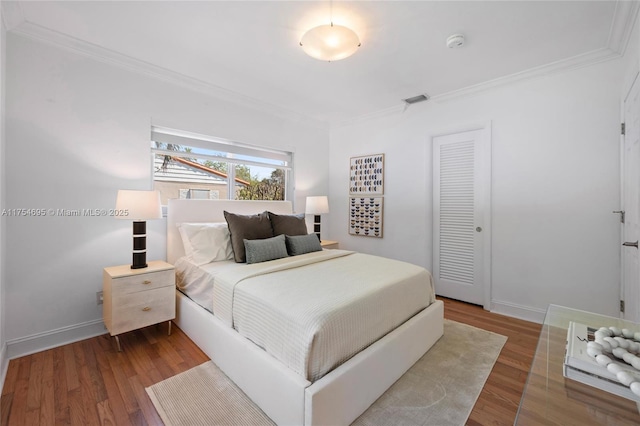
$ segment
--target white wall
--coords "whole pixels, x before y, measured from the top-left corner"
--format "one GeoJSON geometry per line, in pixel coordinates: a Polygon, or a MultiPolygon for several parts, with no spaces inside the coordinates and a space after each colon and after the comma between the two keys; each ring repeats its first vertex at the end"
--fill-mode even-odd
{"type": "MultiPolygon", "coordinates": [[[[5,79],[6,71],[5,73],[6,32],[3,18],[0,15],[0,212],[5,207],[5,180],[4,176],[5,172],[4,158],[5,142],[5,97],[6,92],[5,79]]],[[[5,255],[6,251],[5,238],[5,217],[0,216],[0,390],[3,385],[8,365],[8,360],[6,354],[5,321],[5,290],[5,255]]]]}
{"type": "Polygon", "coordinates": [[[330,179],[331,211],[327,218],[330,238],[339,240],[341,247],[400,259],[432,268],[432,178],[431,137],[461,130],[491,122],[493,138],[492,201],[492,310],[539,321],[548,304],[552,303],[617,315],[619,292],[619,218],[611,212],[619,208],[619,149],[620,87],[623,73],[620,59],[567,72],[503,86],[469,97],[414,105],[405,111],[343,125],[331,131],[330,179]],[[385,153],[384,239],[349,236],[347,230],[348,171],[349,156],[385,153]]]}
{"type": "MultiPolygon", "coordinates": [[[[304,195],[327,192],[328,126],[298,118],[289,119],[250,107],[227,102],[55,47],[8,33],[7,68],[6,203],[8,208],[81,209],[114,208],[117,189],[150,189],[150,124],[174,128],[265,146],[295,150],[296,209],[304,212],[304,195]]],[[[6,289],[6,336],[11,356],[52,346],[93,333],[103,332],[101,306],[96,305],[96,292],[101,290],[103,266],[131,263],[131,222],[106,217],[11,217],[7,218],[6,289]]],[[[148,259],[165,259],[165,220],[148,222],[148,259]]]]}

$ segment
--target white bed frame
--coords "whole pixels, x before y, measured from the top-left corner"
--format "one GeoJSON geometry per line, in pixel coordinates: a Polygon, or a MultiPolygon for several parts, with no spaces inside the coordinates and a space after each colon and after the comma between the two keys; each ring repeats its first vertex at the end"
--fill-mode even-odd
{"type": "MultiPolygon", "coordinates": [[[[223,324],[219,319],[177,290],[177,306],[175,323],[278,425],[348,425],[358,417],[419,359],[443,334],[443,303],[438,300],[402,325],[337,368],[313,383],[298,375],[234,330],[223,324]]],[[[185,253],[176,224],[184,222],[224,222],[223,210],[239,214],[253,214],[268,210],[278,214],[292,214],[291,202],[210,200],[169,200],[167,224],[167,261],[173,263],[185,253]]]]}

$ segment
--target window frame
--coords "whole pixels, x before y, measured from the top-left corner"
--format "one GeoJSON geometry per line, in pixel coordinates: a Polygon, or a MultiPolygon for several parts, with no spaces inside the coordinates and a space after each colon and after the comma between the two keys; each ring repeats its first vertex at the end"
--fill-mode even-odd
{"type": "Polygon", "coordinates": [[[152,126],[150,142],[151,156],[151,183],[153,188],[155,180],[155,171],[154,162],[156,154],[167,155],[190,159],[198,159],[209,160],[222,163],[227,163],[227,198],[231,200],[236,199],[235,165],[239,165],[263,167],[283,170],[285,174],[284,200],[292,202],[294,195],[294,187],[293,183],[294,171],[294,152],[277,149],[251,145],[230,140],[157,126],[152,126]],[[154,145],[158,143],[178,145],[182,147],[224,153],[226,156],[220,156],[201,153],[167,150],[154,145]],[[253,157],[254,161],[232,156],[253,157]]]}

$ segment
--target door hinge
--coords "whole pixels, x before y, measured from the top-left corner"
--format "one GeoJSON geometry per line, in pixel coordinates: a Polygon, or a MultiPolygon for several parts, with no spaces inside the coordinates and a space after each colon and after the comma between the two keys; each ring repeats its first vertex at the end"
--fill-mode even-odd
{"type": "Polygon", "coordinates": [[[625,134],[626,128],[625,123],[621,123],[621,135],[625,135],[626,133],[625,134]]]}
{"type": "Polygon", "coordinates": [[[625,304],[624,300],[620,300],[620,312],[624,313],[625,311],[625,304]]]}

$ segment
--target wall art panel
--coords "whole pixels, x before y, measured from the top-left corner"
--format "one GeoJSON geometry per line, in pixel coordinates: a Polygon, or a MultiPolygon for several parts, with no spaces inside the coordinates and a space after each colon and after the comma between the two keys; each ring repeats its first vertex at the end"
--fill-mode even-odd
{"type": "Polygon", "coordinates": [[[367,156],[355,157],[350,158],[350,186],[349,193],[352,195],[360,195],[369,194],[380,195],[384,194],[384,154],[376,154],[367,156]]]}
{"type": "Polygon", "coordinates": [[[383,197],[349,197],[349,234],[352,235],[382,238],[383,234],[383,197]]]}

